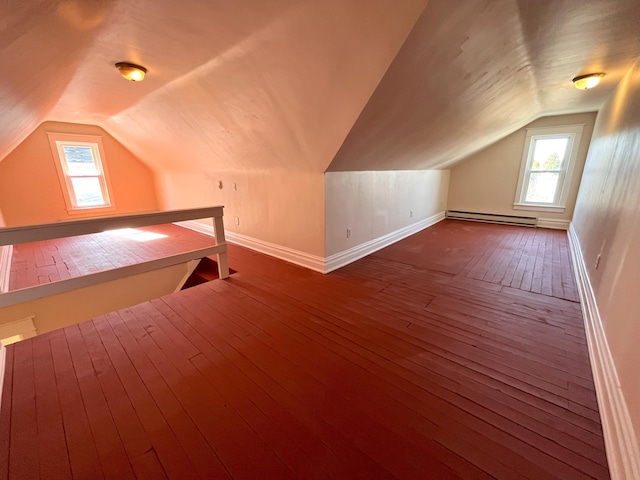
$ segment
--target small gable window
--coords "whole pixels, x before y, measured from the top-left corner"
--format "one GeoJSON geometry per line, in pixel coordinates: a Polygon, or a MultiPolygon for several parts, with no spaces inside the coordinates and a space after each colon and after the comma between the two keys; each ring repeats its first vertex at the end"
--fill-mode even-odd
{"type": "Polygon", "coordinates": [[[87,213],[98,208],[102,211],[115,209],[115,207],[110,191],[110,184],[106,167],[104,151],[101,137],[97,136],[48,133],[51,149],[54,157],[68,213],[87,213]]]}
{"type": "Polygon", "coordinates": [[[527,129],[527,133],[514,205],[515,209],[549,210],[561,212],[565,209],[579,145],[584,125],[571,125],[567,126],[527,129]]]}

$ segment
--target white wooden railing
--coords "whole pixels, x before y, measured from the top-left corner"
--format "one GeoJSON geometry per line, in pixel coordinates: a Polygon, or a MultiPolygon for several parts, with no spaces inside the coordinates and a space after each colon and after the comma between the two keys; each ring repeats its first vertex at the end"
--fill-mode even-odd
{"type": "Polygon", "coordinates": [[[163,224],[195,219],[212,218],[213,230],[216,242],[213,246],[168,256],[158,259],[53,282],[46,284],[0,293],[0,308],[60,293],[158,269],[213,255],[217,256],[219,278],[223,279],[229,276],[227,245],[225,239],[222,206],[127,215],[109,216],[47,224],[0,228],[0,246],[10,245],[101,232],[114,229],[129,228],[163,224]]]}

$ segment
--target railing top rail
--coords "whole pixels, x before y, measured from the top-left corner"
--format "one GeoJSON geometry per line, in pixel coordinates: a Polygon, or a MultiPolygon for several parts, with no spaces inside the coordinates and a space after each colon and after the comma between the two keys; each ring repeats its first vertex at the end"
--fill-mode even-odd
{"type": "Polygon", "coordinates": [[[45,224],[0,228],[0,246],[24,243],[100,232],[108,230],[156,225],[188,220],[223,216],[223,206],[218,206],[198,208],[133,214],[98,217],[71,221],[67,221],[45,224]]]}

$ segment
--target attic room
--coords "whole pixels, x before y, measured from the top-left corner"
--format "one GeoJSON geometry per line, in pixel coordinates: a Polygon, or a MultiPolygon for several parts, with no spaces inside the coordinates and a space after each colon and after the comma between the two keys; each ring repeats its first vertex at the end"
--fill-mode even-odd
{"type": "Polygon", "coordinates": [[[29,0],[0,4],[0,338],[17,342],[0,348],[0,478],[26,478],[640,478],[640,296],[640,4],[635,0],[530,0],[218,1],[213,2],[29,0]],[[70,146],[89,149],[99,201],[78,206],[80,180],[68,173],[70,146]],[[201,257],[215,260],[212,280],[183,290],[183,284],[203,263],[201,257]],[[560,139],[556,161],[533,167],[536,145],[560,139]],[[75,262],[71,276],[20,274],[30,259],[43,271],[75,262]],[[129,82],[115,67],[120,61],[142,67],[144,79],[129,82]],[[531,197],[537,174],[552,178],[550,196],[531,197]],[[577,89],[572,79],[598,73],[598,86],[577,89]],[[130,226],[145,240],[129,240],[130,226]]]}

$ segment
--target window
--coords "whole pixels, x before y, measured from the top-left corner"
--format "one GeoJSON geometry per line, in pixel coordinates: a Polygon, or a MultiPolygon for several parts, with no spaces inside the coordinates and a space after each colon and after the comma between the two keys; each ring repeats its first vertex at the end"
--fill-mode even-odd
{"type": "Polygon", "coordinates": [[[514,206],[515,209],[547,210],[562,212],[565,208],[577,153],[584,125],[571,125],[567,126],[528,129],[525,144],[514,206]]]}
{"type": "Polygon", "coordinates": [[[115,208],[110,192],[108,175],[104,161],[105,157],[101,137],[95,136],[48,133],[51,148],[56,164],[68,212],[72,213],[88,213],[94,209],[111,210],[115,208]]]}

